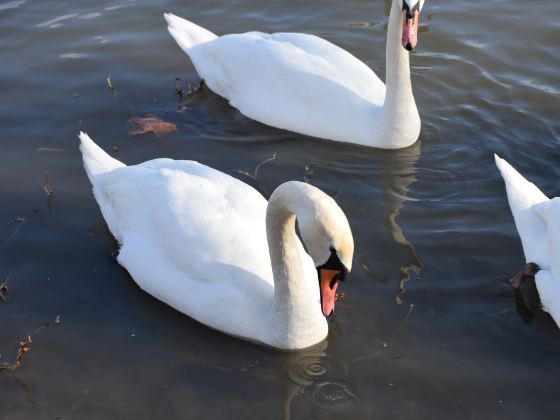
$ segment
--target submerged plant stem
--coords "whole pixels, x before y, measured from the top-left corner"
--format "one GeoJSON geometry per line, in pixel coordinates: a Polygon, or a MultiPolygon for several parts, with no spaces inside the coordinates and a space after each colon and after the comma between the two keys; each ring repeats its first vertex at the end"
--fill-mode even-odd
{"type": "Polygon", "coordinates": [[[383,348],[377,350],[372,353],[357,357],[352,360],[353,364],[354,363],[372,358],[383,350],[390,347],[390,343],[397,335],[404,326],[409,318],[414,308],[414,304],[410,304],[409,310],[403,319],[397,327],[389,337],[386,342],[378,342],[378,344],[381,344],[383,348]]]}
{"type": "Polygon", "coordinates": [[[8,243],[15,238],[22,226],[26,223],[26,219],[25,219],[21,217],[18,217],[13,221],[8,224],[16,226],[13,232],[2,244],[2,246],[4,246],[8,243]]]}
{"type": "Polygon", "coordinates": [[[26,339],[19,342],[19,346],[17,355],[15,360],[11,363],[0,363],[0,371],[4,370],[13,371],[20,367],[23,359],[26,353],[30,350],[30,346],[32,342],[32,336],[49,327],[51,324],[58,325],[61,323],[60,315],[57,315],[53,321],[45,323],[30,333],[28,333],[26,339]]]}

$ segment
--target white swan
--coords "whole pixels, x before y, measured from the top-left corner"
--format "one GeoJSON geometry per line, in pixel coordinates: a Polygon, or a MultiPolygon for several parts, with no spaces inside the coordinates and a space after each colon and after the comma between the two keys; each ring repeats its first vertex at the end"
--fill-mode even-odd
{"type": "Polygon", "coordinates": [[[158,159],[129,167],[109,156],[84,133],[79,134],[85,169],[93,186],[94,194],[109,228],[121,246],[118,259],[142,289],[178,310],[211,327],[229,334],[283,349],[305,348],[323,340],[328,332],[326,317],[333,311],[337,285],[351,269],[354,245],[348,221],[334,200],[313,186],[299,182],[287,182],[276,189],[268,202],[252,187],[228,175],[196,162],[158,159]],[[306,253],[295,232],[295,219],[310,255],[306,253]]]}
{"type": "Polygon", "coordinates": [[[535,281],[543,309],[550,314],[558,326],[560,326],[560,198],[550,199],[541,192],[539,188],[527,180],[505,161],[495,154],[495,162],[505,182],[509,204],[520,236],[527,264],[517,276],[512,279],[513,287],[519,287],[525,278],[535,274],[535,281]]]}
{"type": "Polygon", "coordinates": [[[386,50],[386,86],[368,66],[348,52],[317,36],[298,33],[284,33],[268,34],[256,32],[218,36],[188,21],[171,14],[165,14],[169,32],[191,59],[198,73],[212,91],[224,97],[247,117],[272,126],[320,138],[380,148],[395,149],[409,146],[418,139],[421,125],[411,86],[408,52],[403,47],[411,49],[416,45],[419,14],[425,0],[394,0],[390,14],[386,50]]]}

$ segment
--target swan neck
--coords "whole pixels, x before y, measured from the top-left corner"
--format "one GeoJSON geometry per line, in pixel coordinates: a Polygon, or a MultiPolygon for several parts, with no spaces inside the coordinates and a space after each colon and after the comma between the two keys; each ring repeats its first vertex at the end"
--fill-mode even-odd
{"type": "Polygon", "coordinates": [[[409,54],[402,45],[402,13],[400,9],[398,0],[393,0],[389,20],[386,49],[386,93],[380,130],[386,140],[389,147],[396,148],[409,146],[417,140],[420,130],[420,119],[413,94],[411,82],[409,54]]]}
{"type": "Polygon", "coordinates": [[[266,224],[267,236],[274,280],[274,306],[285,304],[295,297],[298,284],[298,279],[304,278],[304,272],[300,256],[298,239],[295,232],[296,220],[296,205],[288,194],[277,194],[272,196],[267,207],[266,224]]]}
{"type": "Polygon", "coordinates": [[[393,0],[389,19],[386,48],[386,74],[387,100],[396,97],[395,93],[401,95],[407,94],[412,95],[412,91],[410,74],[409,53],[402,45],[402,12],[399,7],[399,0],[393,0]]]}
{"type": "Polygon", "coordinates": [[[278,347],[293,348],[301,348],[319,341],[326,335],[327,327],[326,322],[321,312],[319,300],[319,290],[317,278],[309,275],[309,267],[305,268],[303,259],[307,258],[296,234],[296,216],[306,209],[306,195],[297,187],[297,183],[287,183],[277,188],[270,198],[266,215],[266,225],[267,237],[274,281],[274,295],[267,326],[267,333],[271,342],[276,343],[278,347]]]}

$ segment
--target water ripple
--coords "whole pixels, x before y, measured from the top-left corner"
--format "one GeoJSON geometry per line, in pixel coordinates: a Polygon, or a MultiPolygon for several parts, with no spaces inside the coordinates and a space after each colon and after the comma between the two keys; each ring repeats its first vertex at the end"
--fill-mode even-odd
{"type": "Polygon", "coordinates": [[[292,382],[303,387],[302,394],[306,399],[316,405],[331,409],[346,407],[360,402],[361,398],[357,387],[345,378],[349,375],[346,367],[333,358],[320,353],[318,354],[308,354],[299,358],[294,362],[289,364],[287,368],[287,375],[292,382]]]}
{"type": "Polygon", "coordinates": [[[133,6],[136,4],[132,2],[130,3],[125,3],[107,7],[105,9],[106,11],[110,11],[133,6]]]}
{"type": "Polygon", "coordinates": [[[93,12],[91,13],[85,14],[81,16],[79,16],[79,19],[84,20],[86,20],[94,18],[101,16],[101,13],[97,12],[93,12]]]}
{"type": "Polygon", "coordinates": [[[315,354],[307,354],[300,357],[288,365],[286,372],[291,381],[299,385],[305,386],[309,385],[312,380],[325,380],[331,375],[343,376],[347,376],[347,370],[345,366],[333,358],[320,353],[315,354]]]}
{"type": "Polygon", "coordinates": [[[466,177],[459,171],[449,167],[445,168],[436,168],[428,166],[420,162],[417,167],[417,177],[418,181],[412,188],[406,199],[410,201],[425,201],[434,202],[443,201],[460,195],[464,189],[464,185],[466,182],[466,177]]]}
{"type": "Polygon", "coordinates": [[[0,5],[0,12],[6,10],[17,8],[21,5],[27,2],[27,0],[15,0],[17,1],[13,1],[0,5]]]}
{"type": "Polygon", "coordinates": [[[56,18],[43,22],[35,26],[39,28],[50,27],[48,28],[55,27],[52,25],[56,24],[59,24],[59,22],[76,17],[79,15],[74,13],[74,14],[65,15],[56,17],[56,18]]]}

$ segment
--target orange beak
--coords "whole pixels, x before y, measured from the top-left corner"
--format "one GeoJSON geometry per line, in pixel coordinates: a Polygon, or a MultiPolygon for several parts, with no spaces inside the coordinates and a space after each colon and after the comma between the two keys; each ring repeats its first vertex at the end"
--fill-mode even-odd
{"type": "Polygon", "coordinates": [[[403,10],[402,38],[402,44],[405,49],[409,51],[413,50],[417,46],[418,32],[418,24],[419,10],[414,10],[412,18],[407,14],[409,13],[405,10],[403,10]]]}
{"type": "Polygon", "coordinates": [[[340,271],[327,269],[319,269],[319,281],[321,300],[321,304],[323,315],[326,317],[330,316],[334,311],[335,305],[336,290],[340,281],[339,280],[340,271]]]}

